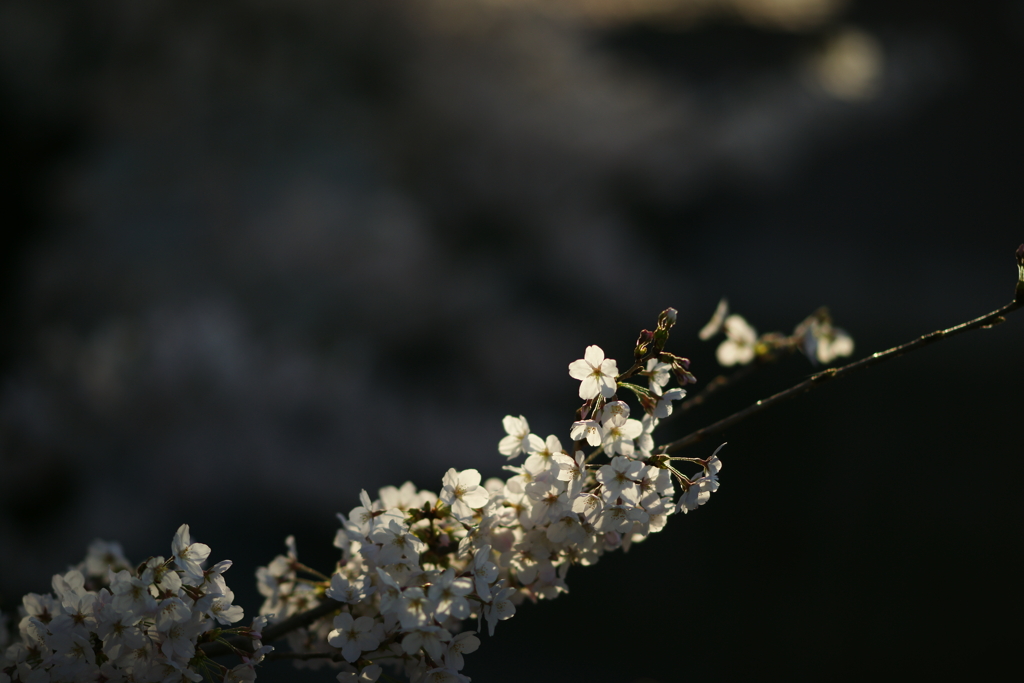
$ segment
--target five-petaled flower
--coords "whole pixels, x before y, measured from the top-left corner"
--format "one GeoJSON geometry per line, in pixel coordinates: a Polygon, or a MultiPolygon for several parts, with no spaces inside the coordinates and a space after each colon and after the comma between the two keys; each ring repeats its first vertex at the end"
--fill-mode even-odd
{"type": "Polygon", "coordinates": [[[376,649],[381,641],[373,632],[374,618],[363,616],[354,619],[350,613],[343,612],[334,618],[334,628],[327,637],[331,646],[341,649],[343,658],[350,663],[356,661],[362,652],[376,649]]]}
{"type": "Polygon", "coordinates": [[[572,378],[582,380],[579,390],[579,397],[585,400],[594,398],[600,395],[608,399],[616,393],[616,378],[618,373],[616,360],[606,359],[603,350],[594,344],[586,348],[584,358],[575,361],[569,365],[569,373],[572,378]]]}

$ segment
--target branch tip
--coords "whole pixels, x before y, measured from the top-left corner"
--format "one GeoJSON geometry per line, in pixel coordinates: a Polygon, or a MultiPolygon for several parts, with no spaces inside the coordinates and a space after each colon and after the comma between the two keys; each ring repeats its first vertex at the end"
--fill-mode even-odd
{"type": "Polygon", "coordinates": [[[1015,301],[1018,303],[1024,303],[1024,244],[1021,244],[1017,249],[1015,253],[1019,271],[1015,294],[1015,301]]]}

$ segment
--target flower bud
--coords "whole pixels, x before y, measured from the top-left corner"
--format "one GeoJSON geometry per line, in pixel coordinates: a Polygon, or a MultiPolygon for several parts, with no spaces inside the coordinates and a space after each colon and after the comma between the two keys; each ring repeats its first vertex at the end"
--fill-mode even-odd
{"type": "Polygon", "coordinates": [[[654,333],[653,344],[656,352],[660,353],[663,349],[669,338],[669,328],[665,327],[659,326],[654,333]]]}
{"type": "Polygon", "coordinates": [[[1024,302],[1024,244],[1021,244],[1018,248],[1015,253],[1018,265],[1019,274],[1015,292],[1015,302],[1024,302]]]}
{"type": "Polygon", "coordinates": [[[584,403],[576,412],[578,420],[586,420],[589,413],[594,404],[594,399],[587,399],[584,403]]]}
{"type": "Polygon", "coordinates": [[[659,315],[658,324],[658,328],[667,328],[671,327],[676,323],[677,317],[677,310],[673,308],[668,308],[659,315]]]}
{"type": "Polygon", "coordinates": [[[689,371],[690,363],[689,359],[676,357],[672,365],[672,371],[677,381],[681,386],[696,383],[696,377],[689,371]]]}
{"type": "Polygon", "coordinates": [[[638,361],[644,358],[650,353],[651,343],[654,337],[654,333],[646,329],[642,330],[637,340],[634,352],[634,356],[638,361]]]}

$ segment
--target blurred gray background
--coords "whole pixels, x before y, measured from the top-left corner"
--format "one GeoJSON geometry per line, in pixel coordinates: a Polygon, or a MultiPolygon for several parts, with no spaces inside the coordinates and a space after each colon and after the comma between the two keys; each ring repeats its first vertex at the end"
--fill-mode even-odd
{"type": "MultiPolygon", "coordinates": [[[[166,553],[179,523],[235,565],[228,578],[250,616],[259,606],[251,574],[296,534],[301,559],[329,571],[336,513],[356,506],[358,492],[409,480],[435,491],[449,466],[500,475],[501,417],[525,414],[537,434],[566,436],[578,399],[565,367],[593,343],[624,364],[638,332],[669,305],[681,312],[669,349],[692,358],[699,387],[719,373],[713,347],[695,338],[722,295],[760,331],[787,331],[823,303],[855,338],[856,358],[989,311],[1012,298],[1021,225],[1021,65],[1024,54],[1024,2],[955,3],[816,0],[484,0],[219,2],[5,0],[0,6],[0,74],[3,210],[0,375],[0,609],[11,612],[25,591],[48,591],[50,575],[81,559],[92,538],[120,539],[133,562],[166,553]]],[[[1021,590],[1023,320],[942,343],[760,415],[725,434],[723,485],[711,504],[623,554],[569,572],[569,596],[525,606],[470,658],[465,672],[481,683],[530,680],[646,683],[775,675],[812,678],[873,674],[984,674],[1015,663],[1021,590]]],[[[677,437],[800,380],[813,370],[804,358],[790,358],[661,430],[661,441],[677,437]]],[[[289,664],[275,663],[259,680],[297,680],[289,664]]]]}

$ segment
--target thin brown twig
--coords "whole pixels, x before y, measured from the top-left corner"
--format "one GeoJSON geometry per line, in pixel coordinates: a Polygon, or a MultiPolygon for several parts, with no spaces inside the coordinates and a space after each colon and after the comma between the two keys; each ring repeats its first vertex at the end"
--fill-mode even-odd
{"type": "Polygon", "coordinates": [[[792,387],[754,404],[742,410],[673,442],[663,445],[657,450],[660,454],[680,451],[724,430],[761,411],[822,385],[828,380],[835,379],[872,366],[966,331],[990,327],[1003,321],[1004,316],[1024,306],[1022,288],[1018,286],[1015,300],[999,309],[974,319],[949,328],[931,332],[911,341],[837,368],[832,368],[816,374],[792,387]]]}

